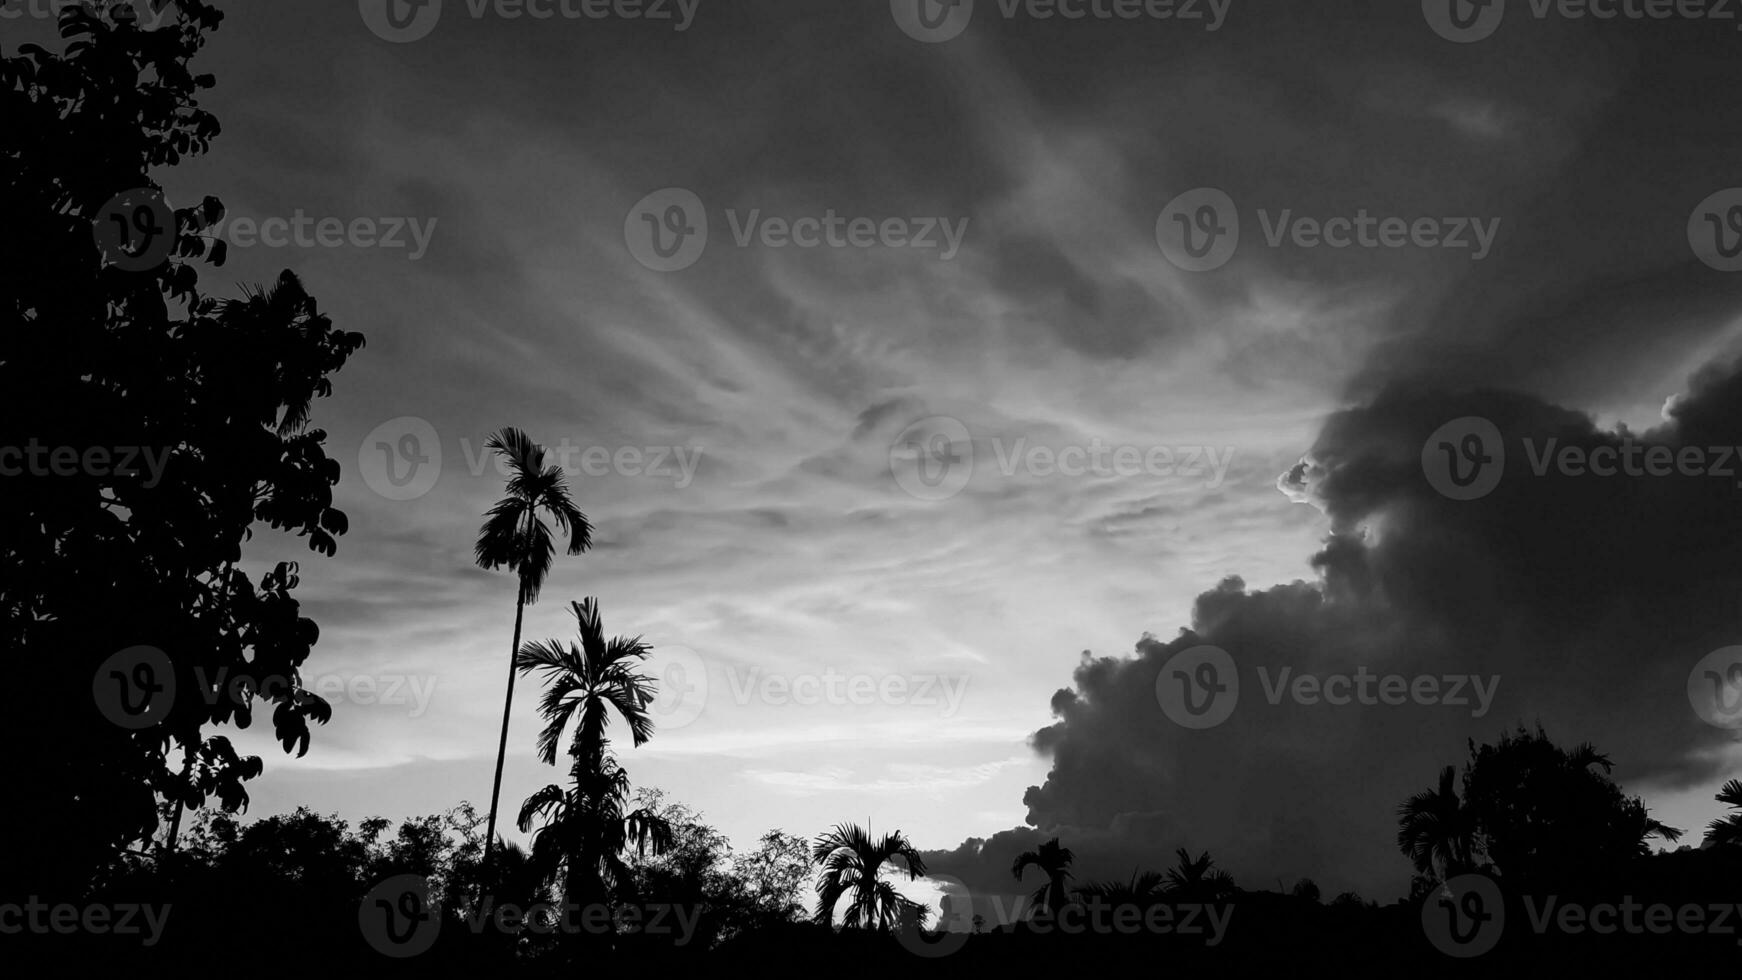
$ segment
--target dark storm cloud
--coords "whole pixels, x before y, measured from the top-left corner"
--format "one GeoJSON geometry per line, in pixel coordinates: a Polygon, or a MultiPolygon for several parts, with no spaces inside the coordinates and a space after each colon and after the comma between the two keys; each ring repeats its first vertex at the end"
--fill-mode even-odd
{"type": "Polygon", "coordinates": [[[1600,429],[1586,415],[1523,395],[1489,390],[1455,393],[1400,387],[1330,419],[1308,461],[1288,476],[1289,486],[1326,508],[1334,532],[1314,561],[1322,579],[1252,592],[1234,578],[1199,597],[1190,630],[1171,641],[1145,638],[1132,658],[1088,657],[1051,703],[1057,722],[1035,733],[1031,744],[1054,763],[1047,780],[1026,795],[1030,827],[935,855],[935,869],[999,891],[1012,891],[995,872],[1036,838],[1063,835],[1098,875],[1165,863],[1173,845],[1212,850],[1233,873],[1263,870],[1388,897],[1400,888],[1409,868],[1391,846],[1394,804],[1428,783],[1437,766],[1462,761],[1465,739],[1490,740],[1514,722],[1541,723],[1560,741],[1591,741],[1613,756],[1624,782],[1674,788],[1709,780],[1724,770],[1714,751],[1732,737],[1701,722],[1687,701],[1686,678],[1702,655],[1742,638],[1742,458],[1742,369],[1727,363],[1700,372],[1660,426],[1638,433],[1600,429]],[[1471,704],[1332,705],[1268,702],[1260,668],[1273,680],[1285,666],[1299,673],[1474,677],[1463,695],[1471,704]],[[1240,704],[1226,723],[1202,732],[1179,727],[1157,705],[1157,680],[1170,656],[1202,643],[1228,650],[1241,672],[1240,704]],[[1505,439],[1505,474],[1492,494],[1474,501],[1449,500],[1428,484],[1420,457],[1431,434],[1449,421],[1470,416],[1489,418],[1505,439]],[[1631,445],[1642,472],[1608,477],[1534,469],[1544,460],[1609,447],[1623,461],[1631,445]],[[1651,447],[1663,447],[1729,473],[1649,475],[1651,447]],[[1491,709],[1478,716],[1481,683],[1493,683],[1491,709]]]}

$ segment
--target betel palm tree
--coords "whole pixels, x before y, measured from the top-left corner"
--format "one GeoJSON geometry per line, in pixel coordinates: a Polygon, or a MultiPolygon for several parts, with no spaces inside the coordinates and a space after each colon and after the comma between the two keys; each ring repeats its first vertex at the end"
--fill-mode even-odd
{"type": "Polygon", "coordinates": [[[609,752],[608,730],[615,714],[628,726],[635,747],[644,744],[654,733],[648,709],[655,696],[654,679],[637,671],[650,650],[640,637],[605,639],[597,600],[590,598],[570,605],[578,626],[579,645],[550,640],[525,644],[514,661],[519,672],[543,672],[547,685],[539,709],[547,723],[538,740],[539,759],[553,766],[565,732],[573,725],[569,746],[571,787],[549,786],[527,798],[518,821],[524,832],[538,815],[546,820],[532,847],[535,863],[552,872],[559,864],[567,867],[568,899],[573,902],[601,901],[629,882],[621,856],[632,844],[642,852],[662,853],[670,840],[670,827],[647,810],[627,811],[629,778],[609,752]]]}
{"type": "Polygon", "coordinates": [[[597,599],[588,598],[570,605],[577,622],[579,645],[549,640],[524,644],[514,662],[520,672],[542,672],[548,685],[539,709],[547,723],[538,740],[538,757],[548,765],[555,765],[564,730],[575,724],[568,754],[582,764],[595,769],[604,758],[609,741],[606,733],[614,714],[623,719],[637,748],[653,735],[654,725],[648,710],[656,695],[653,678],[638,671],[651,649],[640,637],[605,639],[597,599]]]}
{"type": "Polygon", "coordinates": [[[591,547],[592,526],[573,502],[562,467],[545,465],[545,451],[520,430],[510,426],[489,438],[486,447],[508,463],[507,494],[488,511],[475,546],[475,561],[482,569],[493,570],[506,567],[517,574],[517,601],[502,724],[487,823],[484,866],[488,868],[496,838],[495,832],[516,670],[525,607],[535,602],[552,564],[556,543],[543,515],[548,515],[568,539],[567,554],[576,556],[591,547]]]}
{"type": "Polygon", "coordinates": [[[1072,876],[1069,869],[1075,854],[1069,849],[1061,846],[1057,837],[1044,842],[1038,849],[1024,852],[1014,860],[1011,869],[1014,878],[1020,882],[1027,867],[1036,866],[1046,875],[1046,880],[1032,896],[1033,906],[1037,914],[1042,910],[1055,914],[1069,902],[1069,895],[1066,883],[1072,876]]]}
{"type": "Polygon", "coordinates": [[[884,876],[885,868],[899,873],[898,859],[905,865],[909,881],[925,874],[923,858],[899,830],[874,841],[867,830],[855,824],[842,824],[817,839],[811,857],[824,869],[816,887],[819,896],[814,918],[831,924],[841,897],[851,896],[842,920],[845,926],[888,931],[909,915],[923,926],[931,909],[902,896],[884,876]]]}
{"type": "Polygon", "coordinates": [[[1473,816],[1458,797],[1454,783],[1456,776],[1455,767],[1447,766],[1441,772],[1437,790],[1428,790],[1416,794],[1398,806],[1399,829],[1396,843],[1422,875],[1438,875],[1442,880],[1475,870],[1479,848],[1479,837],[1473,816]]]}
{"type": "Polygon", "coordinates": [[[529,797],[520,809],[519,826],[523,832],[530,830],[536,817],[544,823],[533,836],[530,863],[542,879],[562,872],[565,902],[591,908],[633,890],[633,873],[623,857],[631,851],[643,856],[663,854],[671,847],[675,833],[668,822],[647,808],[626,812],[629,795],[628,775],[608,752],[592,764],[576,759],[571,769],[571,786],[567,789],[551,784],[529,797]]]}
{"type": "Polygon", "coordinates": [[[1725,784],[1715,798],[1719,802],[1737,809],[1738,811],[1715,820],[1709,825],[1704,843],[1709,846],[1742,846],[1742,780],[1732,779],[1725,784]]]}
{"type": "Polygon", "coordinates": [[[1216,867],[1209,853],[1205,852],[1194,860],[1184,847],[1176,849],[1178,864],[1166,873],[1166,893],[1183,901],[1212,901],[1224,899],[1234,892],[1236,886],[1231,876],[1216,867]]]}

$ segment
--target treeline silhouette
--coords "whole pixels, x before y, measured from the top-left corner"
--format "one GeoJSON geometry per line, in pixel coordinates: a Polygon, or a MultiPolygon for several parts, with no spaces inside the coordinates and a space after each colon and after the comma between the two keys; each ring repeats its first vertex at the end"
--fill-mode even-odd
{"type": "Polygon", "coordinates": [[[28,44],[0,60],[7,277],[0,329],[0,446],[153,449],[154,471],[86,465],[65,473],[0,478],[0,625],[12,665],[5,710],[8,804],[0,809],[0,942],[17,965],[149,975],[309,975],[336,969],[421,975],[566,975],[593,968],[847,975],[1111,969],[1447,974],[1508,967],[1561,971],[1735,967],[1741,927],[1599,932],[1539,927],[1541,902],[1716,908],[1742,900],[1742,782],[1730,781],[1717,799],[1737,811],[1708,827],[1699,846],[1658,854],[1651,843],[1679,838],[1613,782],[1610,760],[1588,745],[1563,750],[1539,729],[1505,733],[1399,806],[1397,847],[1416,874],[1410,891],[1382,905],[1345,892],[1326,902],[1310,880],[1273,891],[1243,888],[1208,855],[1179,847],[1172,868],[1134,868],[1128,878],[1077,883],[1072,849],[1056,838],[1016,857],[1005,888],[1028,899],[1000,910],[950,893],[941,922],[900,887],[928,875],[922,854],[904,834],[846,823],[808,838],[776,829],[742,852],[686,805],[632,783],[610,736],[627,730],[632,748],[655,736],[644,641],[606,635],[598,599],[574,601],[575,638],[524,642],[521,627],[561,547],[572,556],[590,547],[592,526],[537,443],[512,427],[490,440],[512,475],[476,540],[477,564],[514,573],[516,598],[502,729],[489,808],[356,824],[307,811],[240,822],[265,759],[240,756],[216,728],[266,715],[283,751],[303,754],[332,709],[297,680],[320,635],[295,598],[300,568],[284,562],[253,581],[239,569],[244,543],[260,528],[292,533],[329,558],[349,525],[331,503],[340,471],[310,410],[364,338],[335,328],[294,275],[228,300],[200,293],[197,267],[224,264],[223,244],[201,234],[224,213],[217,198],[171,210],[152,172],[208,150],[220,127],[196,98],[215,83],[190,63],[222,16],[209,1],[177,0],[154,31],[138,24],[131,3],[98,1],[59,12],[60,52],[28,44]],[[517,676],[540,680],[538,760],[567,773],[515,808],[526,850],[496,832],[507,734],[517,676]],[[112,656],[144,645],[162,651],[168,673],[152,681],[187,693],[148,725],[120,725],[100,709],[112,656]],[[1505,917],[1490,950],[1467,962],[1434,941],[1429,926],[1442,912],[1459,942],[1505,917]],[[99,929],[122,910],[148,910],[149,936],[99,929]],[[1471,882],[1492,884],[1500,903],[1469,902],[1471,882]]]}

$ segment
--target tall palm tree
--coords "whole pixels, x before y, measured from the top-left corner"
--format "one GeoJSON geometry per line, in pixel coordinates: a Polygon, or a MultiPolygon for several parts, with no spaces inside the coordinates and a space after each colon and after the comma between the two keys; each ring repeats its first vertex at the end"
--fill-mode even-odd
{"type": "Polygon", "coordinates": [[[1739,811],[1715,820],[1709,825],[1704,844],[1715,846],[1735,846],[1742,845],[1742,780],[1732,779],[1725,784],[1716,796],[1716,800],[1739,811]]]}
{"type": "Polygon", "coordinates": [[[1399,829],[1397,839],[1400,850],[1411,859],[1417,871],[1424,875],[1437,875],[1443,880],[1476,869],[1479,837],[1473,816],[1458,797],[1454,783],[1456,775],[1455,767],[1447,766],[1441,771],[1438,789],[1417,793],[1398,806],[1399,829]]]}
{"type": "Polygon", "coordinates": [[[503,717],[486,831],[484,866],[488,868],[496,838],[495,831],[515,678],[525,606],[535,602],[554,559],[555,541],[543,515],[548,515],[568,538],[567,555],[577,555],[590,548],[592,528],[586,517],[574,504],[561,466],[545,466],[545,451],[519,429],[504,428],[489,439],[485,447],[506,461],[510,471],[505,496],[488,511],[475,546],[475,561],[482,569],[493,570],[506,567],[517,574],[517,600],[503,717]]]}
{"type": "Polygon", "coordinates": [[[843,920],[846,926],[888,931],[910,914],[923,926],[931,909],[901,896],[884,876],[885,867],[898,872],[897,859],[905,864],[909,881],[925,874],[925,866],[918,851],[899,830],[874,841],[867,830],[855,824],[842,824],[817,839],[812,852],[813,860],[824,869],[817,886],[818,900],[814,918],[830,924],[841,897],[851,895],[843,920]]]}
{"type": "Polygon", "coordinates": [[[1029,866],[1037,866],[1047,879],[1032,897],[1035,912],[1046,911],[1055,914],[1069,902],[1069,895],[1066,883],[1072,876],[1069,869],[1074,859],[1073,851],[1062,846],[1056,837],[1042,844],[1038,849],[1024,852],[1013,861],[1011,872],[1019,882],[1029,866]]]}
{"type": "Polygon", "coordinates": [[[1225,871],[1215,868],[1215,864],[1209,853],[1205,852],[1194,860],[1184,847],[1176,849],[1178,864],[1166,873],[1166,892],[1185,901],[1211,901],[1226,898],[1235,890],[1234,880],[1225,871]]]}

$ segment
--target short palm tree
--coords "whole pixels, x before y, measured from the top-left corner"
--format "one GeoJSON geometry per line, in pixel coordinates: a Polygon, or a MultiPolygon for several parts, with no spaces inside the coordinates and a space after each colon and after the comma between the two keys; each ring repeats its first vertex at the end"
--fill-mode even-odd
{"type": "Polygon", "coordinates": [[[623,857],[632,851],[641,856],[664,854],[672,845],[674,830],[663,818],[645,808],[627,812],[629,776],[608,753],[594,764],[574,763],[568,790],[552,783],[525,800],[518,819],[521,831],[530,831],[536,818],[543,822],[533,836],[530,865],[544,879],[562,872],[564,901],[577,906],[599,906],[618,895],[633,891],[633,874],[623,857]]]}
{"type": "Polygon", "coordinates": [[[622,855],[631,849],[659,854],[670,844],[671,828],[648,810],[627,811],[629,779],[609,751],[608,729],[615,715],[625,721],[635,747],[644,744],[654,733],[648,708],[655,696],[654,679],[638,671],[650,648],[639,637],[605,639],[597,600],[590,598],[570,604],[578,626],[579,645],[550,640],[525,644],[515,660],[518,671],[543,673],[547,685],[539,709],[547,723],[538,740],[539,759],[554,766],[565,731],[573,727],[567,753],[571,760],[570,787],[550,785],[526,799],[518,823],[524,832],[538,816],[545,820],[533,843],[534,864],[549,872],[566,866],[569,902],[602,901],[630,883],[622,855]]]}
{"type": "Polygon", "coordinates": [[[1713,821],[1709,826],[1705,839],[1706,844],[1712,846],[1735,846],[1742,845],[1742,780],[1732,779],[1726,783],[1716,797],[1717,801],[1739,811],[1713,821]]]}
{"type": "Polygon", "coordinates": [[[1042,844],[1039,848],[1021,853],[1013,862],[1011,872],[1019,882],[1028,867],[1035,866],[1046,876],[1046,880],[1032,896],[1033,907],[1036,913],[1044,911],[1055,914],[1069,902],[1069,894],[1066,883],[1072,876],[1069,869],[1075,854],[1069,849],[1061,846],[1059,839],[1055,837],[1042,844]]]}
{"type": "Polygon", "coordinates": [[[1194,860],[1185,848],[1177,848],[1178,865],[1166,873],[1166,893],[1183,901],[1213,901],[1227,898],[1235,889],[1234,881],[1226,872],[1216,868],[1213,860],[1207,851],[1194,860]]]}
{"type": "Polygon", "coordinates": [[[591,547],[591,524],[572,500],[562,467],[545,465],[545,451],[520,430],[510,426],[493,435],[485,446],[508,463],[507,494],[488,511],[475,546],[475,561],[483,569],[510,568],[517,576],[517,602],[501,731],[486,831],[484,866],[488,868],[496,839],[495,831],[518,655],[525,607],[535,602],[552,564],[555,547],[553,535],[543,516],[548,515],[568,539],[567,554],[576,556],[591,547]]]}
{"type": "Polygon", "coordinates": [[[1442,880],[1475,870],[1479,845],[1478,833],[1473,816],[1458,797],[1455,786],[1456,768],[1448,765],[1441,771],[1438,788],[1415,794],[1398,807],[1399,828],[1397,842],[1401,851],[1410,858],[1417,871],[1424,875],[1438,875],[1442,880]]]}
{"type": "Polygon", "coordinates": [[[874,841],[867,830],[855,824],[842,824],[817,839],[812,850],[812,859],[823,867],[817,886],[818,898],[814,918],[831,924],[842,896],[851,897],[842,920],[845,926],[889,931],[909,915],[923,926],[931,909],[902,896],[884,876],[885,868],[899,873],[898,858],[905,866],[909,881],[925,874],[923,858],[899,830],[874,841]]]}

